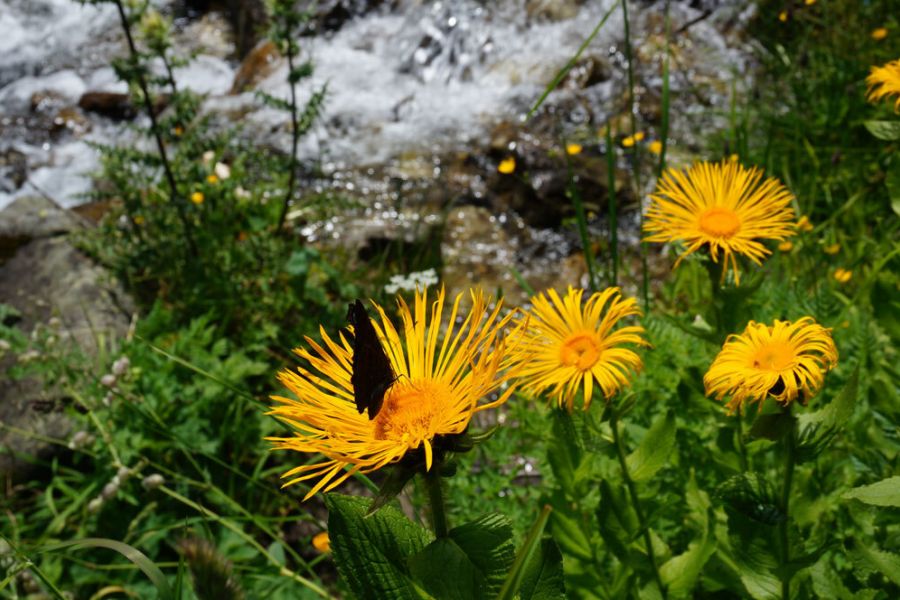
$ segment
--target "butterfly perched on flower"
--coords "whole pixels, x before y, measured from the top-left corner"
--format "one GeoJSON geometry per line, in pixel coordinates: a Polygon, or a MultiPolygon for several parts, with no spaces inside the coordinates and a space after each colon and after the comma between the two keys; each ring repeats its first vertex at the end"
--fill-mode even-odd
{"type": "Polygon", "coordinates": [[[375,418],[383,405],[385,394],[398,378],[371,322],[367,311],[361,301],[358,299],[349,305],[347,319],[354,328],[351,383],[354,391],[354,399],[357,411],[361,414],[367,410],[370,421],[375,418]]]}

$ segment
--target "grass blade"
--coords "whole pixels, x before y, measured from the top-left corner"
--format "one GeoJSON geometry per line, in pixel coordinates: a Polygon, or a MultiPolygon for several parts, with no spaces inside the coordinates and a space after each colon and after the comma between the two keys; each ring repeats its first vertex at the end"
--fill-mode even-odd
{"type": "Polygon", "coordinates": [[[521,548],[498,596],[498,600],[512,600],[516,597],[525,573],[525,569],[532,557],[540,542],[542,534],[552,509],[549,505],[545,505],[536,521],[531,528],[521,548]]]}

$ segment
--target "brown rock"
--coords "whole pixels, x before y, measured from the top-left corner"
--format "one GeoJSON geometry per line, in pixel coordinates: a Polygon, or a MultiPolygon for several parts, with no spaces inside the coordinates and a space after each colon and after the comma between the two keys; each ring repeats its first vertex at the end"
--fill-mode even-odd
{"type": "MultiPolygon", "coordinates": [[[[109,92],[90,91],[83,94],[79,100],[78,107],[85,111],[97,113],[114,119],[125,120],[133,118],[137,113],[129,94],[109,92]]],[[[167,94],[155,96],[154,110],[157,114],[164,110],[170,100],[167,94]]]]}
{"type": "Polygon", "coordinates": [[[41,196],[23,196],[12,203],[0,212],[0,264],[13,255],[18,248],[34,239],[53,236],[83,227],[84,221],[71,212],[61,208],[54,202],[41,196]]]}
{"type": "Polygon", "coordinates": [[[263,40],[249,52],[237,70],[231,90],[231,94],[237,94],[255,87],[273,72],[278,65],[281,56],[275,44],[270,40],[263,40]]]}

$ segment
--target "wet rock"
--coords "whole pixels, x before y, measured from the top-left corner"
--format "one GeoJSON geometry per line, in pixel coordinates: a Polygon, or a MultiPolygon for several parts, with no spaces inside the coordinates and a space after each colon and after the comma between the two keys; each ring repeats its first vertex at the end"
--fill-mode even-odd
{"type": "Polygon", "coordinates": [[[560,83],[560,87],[575,90],[583,89],[608,81],[612,73],[612,68],[608,61],[604,58],[599,56],[585,56],[580,59],[569,71],[560,83]]]}
{"type": "MultiPolygon", "coordinates": [[[[96,354],[100,344],[121,338],[127,330],[133,308],[131,301],[105,270],[96,265],[73,246],[66,237],[54,235],[77,227],[79,219],[36,199],[23,198],[0,213],[0,225],[7,227],[16,223],[30,240],[19,247],[12,258],[0,266],[0,303],[11,306],[18,314],[17,327],[27,333],[54,320],[57,324],[55,348],[71,348],[73,352],[96,354]]],[[[5,374],[14,362],[27,359],[40,360],[40,351],[33,348],[19,357],[7,351],[0,360],[0,421],[11,428],[0,428],[0,447],[10,450],[0,455],[0,475],[16,480],[31,468],[29,457],[47,458],[61,448],[41,439],[65,439],[71,430],[71,422],[63,409],[72,402],[63,391],[34,376],[14,380],[5,374]],[[29,432],[25,436],[15,431],[29,432]]]]}
{"type": "Polygon", "coordinates": [[[0,212],[0,264],[15,253],[18,248],[34,239],[54,236],[72,231],[83,226],[84,221],[72,212],[61,208],[52,201],[40,196],[23,196],[12,203],[0,212]]]}
{"type": "Polygon", "coordinates": [[[319,32],[333,32],[338,30],[349,20],[363,15],[382,4],[384,0],[322,0],[316,4],[313,20],[314,28],[319,32]]]}
{"type": "Polygon", "coordinates": [[[269,23],[268,9],[264,0],[227,0],[225,4],[228,12],[228,19],[232,27],[236,55],[239,59],[244,57],[256,46],[267,27],[269,23]]]}
{"type": "MultiPolygon", "coordinates": [[[[23,184],[27,177],[27,158],[25,154],[13,148],[8,148],[0,152],[0,192],[11,193],[20,188],[23,184]]],[[[2,223],[0,223],[0,229],[2,229],[2,223]]]]}
{"type": "MultiPolygon", "coordinates": [[[[96,113],[118,120],[126,120],[134,118],[137,112],[129,94],[103,91],[88,91],[81,96],[78,103],[78,107],[85,111],[96,113]]],[[[168,95],[163,94],[155,96],[154,110],[157,114],[167,107],[169,99],[168,95]]]]}
{"type": "Polygon", "coordinates": [[[204,14],[198,19],[189,22],[173,36],[175,44],[182,52],[202,54],[224,59],[235,55],[235,37],[232,30],[232,25],[226,15],[217,11],[212,11],[204,14]]]}
{"type": "Polygon", "coordinates": [[[237,94],[256,87],[262,81],[274,72],[280,63],[281,56],[275,44],[270,40],[263,40],[256,45],[246,56],[239,67],[234,78],[230,93],[237,94]]]}

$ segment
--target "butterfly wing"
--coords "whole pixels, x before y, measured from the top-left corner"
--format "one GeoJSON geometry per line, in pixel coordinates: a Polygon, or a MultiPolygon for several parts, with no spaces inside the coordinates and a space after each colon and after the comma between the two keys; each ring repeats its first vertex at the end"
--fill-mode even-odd
{"type": "Polygon", "coordinates": [[[354,336],[351,380],[354,390],[354,399],[356,408],[360,414],[368,410],[369,420],[374,419],[382,407],[385,393],[397,379],[389,360],[378,338],[376,331],[362,302],[358,299],[349,305],[348,320],[354,327],[354,336]]]}

